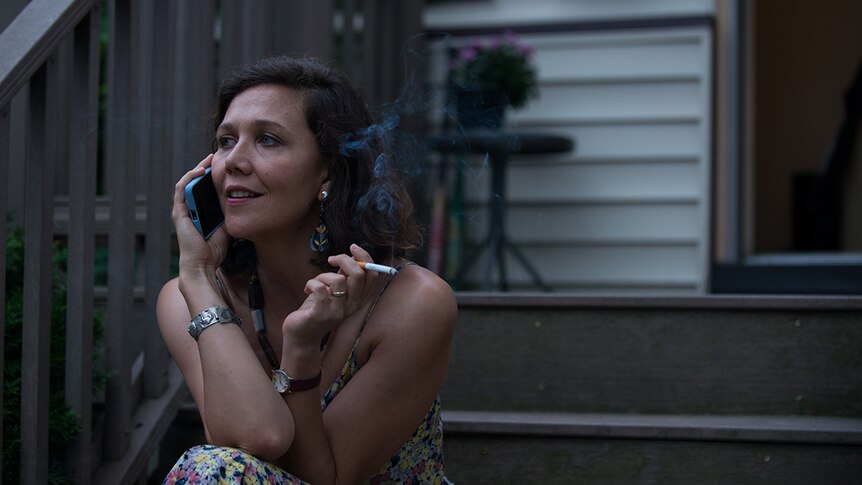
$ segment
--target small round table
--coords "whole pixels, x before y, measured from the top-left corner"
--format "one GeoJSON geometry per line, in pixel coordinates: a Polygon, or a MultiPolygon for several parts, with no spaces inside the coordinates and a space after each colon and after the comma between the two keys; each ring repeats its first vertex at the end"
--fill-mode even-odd
{"type": "Polygon", "coordinates": [[[575,147],[572,138],[549,134],[528,133],[503,130],[475,129],[458,132],[433,134],[429,138],[429,147],[441,153],[487,154],[491,167],[492,180],[490,185],[489,206],[490,223],[486,237],[479,245],[474,248],[458,269],[455,279],[460,280],[478,259],[479,253],[488,248],[490,256],[482,283],[482,290],[488,290],[494,262],[498,265],[499,289],[508,292],[508,284],[505,267],[505,249],[510,250],[520,264],[530,275],[535,285],[545,291],[551,291],[539,274],[522,253],[508,238],[505,227],[507,205],[506,190],[506,171],[509,154],[548,154],[568,152],[575,147]]]}

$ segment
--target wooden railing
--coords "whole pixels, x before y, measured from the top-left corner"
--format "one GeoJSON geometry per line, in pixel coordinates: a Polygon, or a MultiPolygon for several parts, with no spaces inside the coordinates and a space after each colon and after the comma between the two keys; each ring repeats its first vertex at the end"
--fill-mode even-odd
{"type": "MultiPolygon", "coordinates": [[[[3,123],[0,127],[1,173],[4,185],[11,186],[13,170],[24,174],[16,180],[24,189],[22,220],[24,226],[25,258],[21,402],[21,478],[23,483],[47,483],[50,334],[53,195],[55,191],[55,168],[61,153],[66,154],[69,174],[70,212],[76,214],[74,226],[69,228],[69,282],[67,318],[67,378],[74,383],[67,386],[67,402],[81,417],[80,445],[74,448],[83,474],[90,466],[92,427],[91,367],[93,306],[92,283],[93,259],[92,226],[85,214],[91,210],[95,193],[95,173],[98,67],[98,13],[95,1],[36,1],[27,5],[0,35],[0,51],[4,52],[0,69],[0,107],[3,123]],[[12,155],[10,125],[22,123],[24,112],[27,116],[26,140],[19,145],[24,158],[12,155]],[[69,55],[70,44],[77,61],[72,68],[60,60],[60,55],[69,55]],[[76,95],[72,103],[63,103],[63,90],[70,84],[76,95]],[[64,127],[69,127],[68,135],[61,136],[64,127]]],[[[0,214],[7,215],[7,200],[0,196],[0,214]]],[[[0,256],[6,253],[5,232],[0,242],[0,256]]],[[[3,407],[19,404],[2,401],[3,407]]],[[[5,279],[5,262],[0,268],[5,279]]]]}
{"type": "MultiPolygon", "coordinates": [[[[25,0],[7,3],[0,11],[0,185],[0,213],[25,229],[22,402],[10,402],[0,393],[0,408],[21,406],[21,483],[47,483],[49,366],[50,334],[52,245],[60,238],[68,243],[65,400],[80,417],[81,432],[67,453],[78,483],[133,483],[145,480],[145,466],[185,395],[185,388],[160,339],[154,317],[155,300],[162,284],[169,278],[174,245],[169,213],[173,182],[209,151],[211,135],[208,117],[217,83],[230,69],[267,53],[301,53],[342,60],[342,65],[377,102],[394,98],[400,85],[399,50],[403,41],[418,29],[422,1],[399,2],[391,9],[376,1],[283,2],[271,0],[152,0],[25,0]],[[103,304],[106,317],[105,369],[112,374],[94,409],[93,386],[93,308],[103,304]],[[94,282],[96,243],[107,239],[107,286],[98,288],[94,282]]],[[[5,309],[6,225],[0,223],[0,308],[5,309]]],[[[0,331],[0,371],[4,362],[3,335],[0,331]]],[[[5,327],[4,311],[0,311],[0,328],[5,327]]]]}

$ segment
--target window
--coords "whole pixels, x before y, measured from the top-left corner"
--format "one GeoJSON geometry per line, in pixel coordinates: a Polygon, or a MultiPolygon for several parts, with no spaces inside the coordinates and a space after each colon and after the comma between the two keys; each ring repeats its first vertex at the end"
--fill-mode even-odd
{"type": "Polygon", "coordinates": [[[711,290],[715,292],[811,293],[862,293],[862,128],[858,114],[862,111],[862,44],[862,3],[843,0],[816,1],[790,0],[784,2],[729,0],[720,3],[719,21],[725,38],[723,54],[719,52],[719,84],[717,100],[719,115],[716,182],[716,251],[711,290]],[[849,91],[856,92],[851,108],[844,105],[849,91]]]}

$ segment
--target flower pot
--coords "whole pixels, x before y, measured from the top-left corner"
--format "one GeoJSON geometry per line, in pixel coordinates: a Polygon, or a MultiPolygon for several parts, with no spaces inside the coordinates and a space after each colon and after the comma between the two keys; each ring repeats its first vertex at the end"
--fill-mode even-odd
{"type": "Polygon", "coordinates": [[[508,100],[503,92],[496,90],[485,90],[478,88],[456,88],[454,95],[456,120],[460,125],[462,129],[502,129],[504,122],[505,110],[508,104],[508,100]]]}

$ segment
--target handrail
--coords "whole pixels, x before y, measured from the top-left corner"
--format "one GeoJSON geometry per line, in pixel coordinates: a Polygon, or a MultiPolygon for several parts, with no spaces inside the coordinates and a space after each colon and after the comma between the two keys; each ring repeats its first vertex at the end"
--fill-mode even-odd
{"type": "Polygon", "coordinates": [[[0,106],[5,106],[54,52],[63,39],[67,37],[86,14],[97,4],[98,0],[32,0],[0,34],[0,52],[4,52],[0,59],[0,106]]]}

